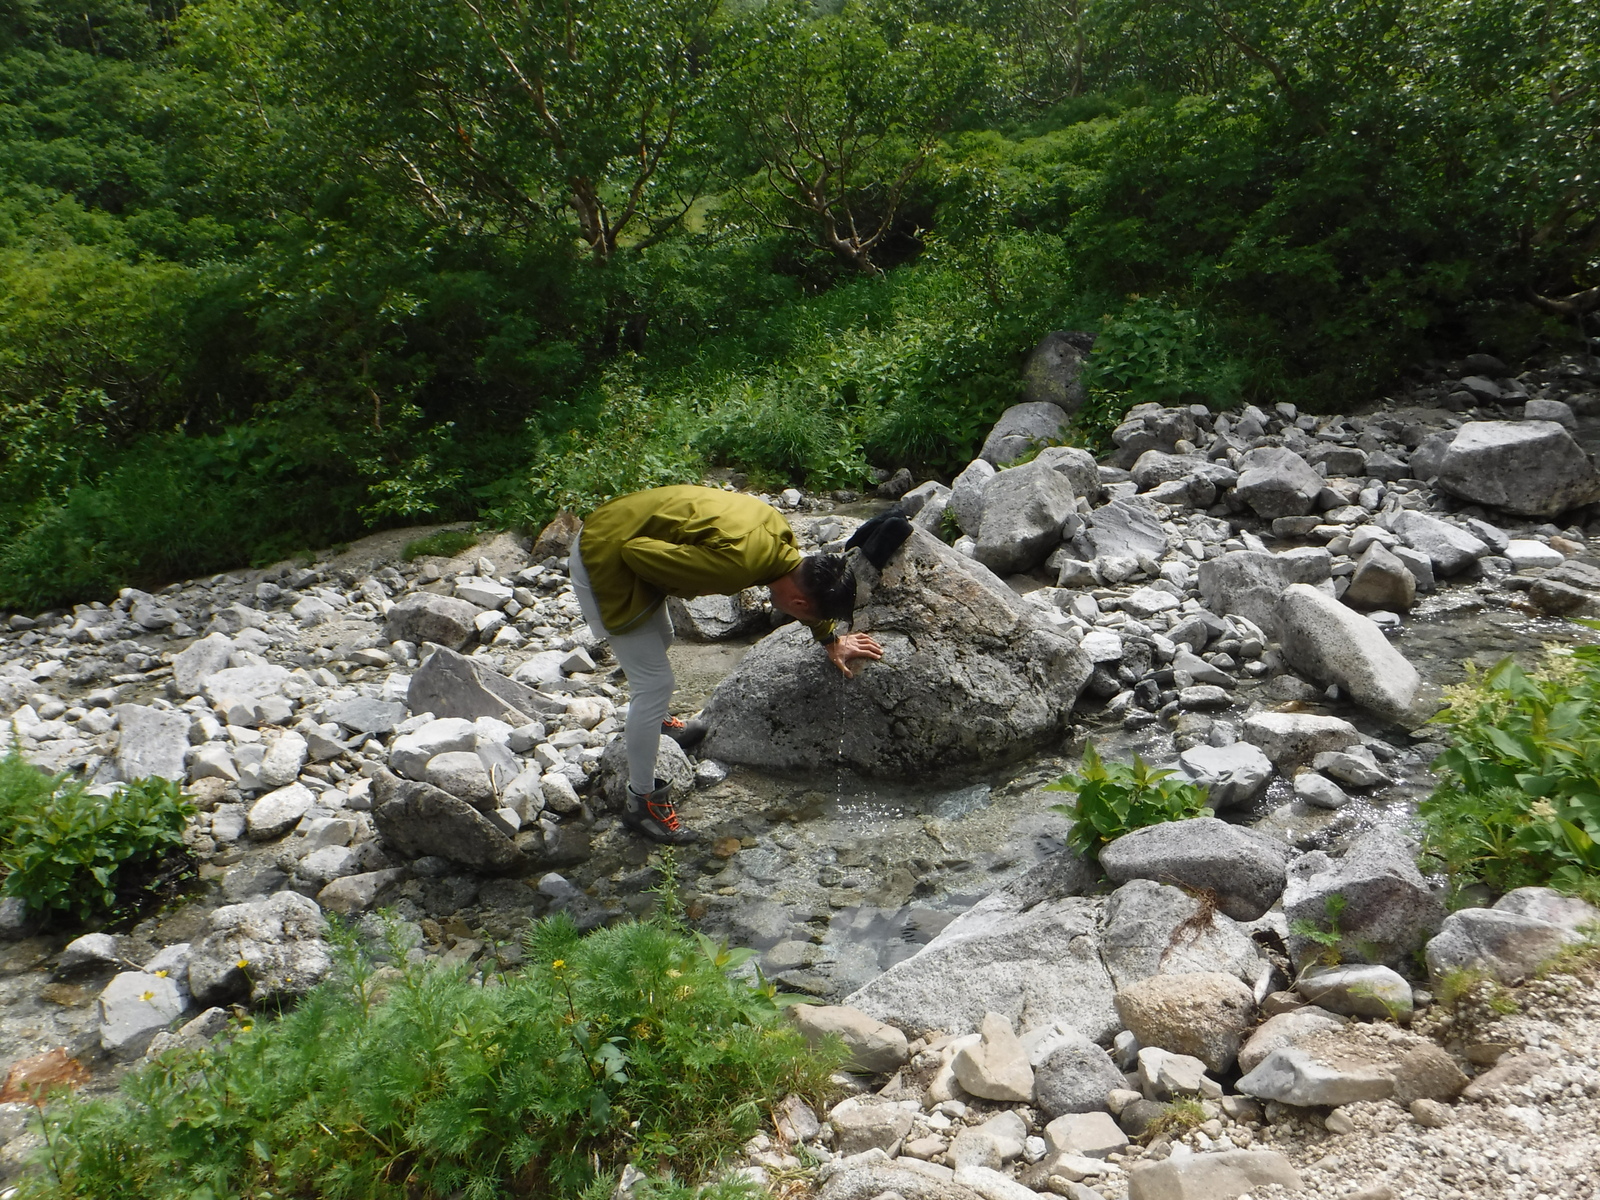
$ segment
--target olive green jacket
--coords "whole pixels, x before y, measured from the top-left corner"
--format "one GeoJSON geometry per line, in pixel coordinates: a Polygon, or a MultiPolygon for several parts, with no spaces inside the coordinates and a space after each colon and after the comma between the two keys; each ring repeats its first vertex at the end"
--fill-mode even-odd
{"type": "MultiPolygon", "coordinates": [[[[768,584],[798,568],[802,560],[792,528],[782,514],[768,504],[749,496],[699,486],[681,485],[648,490],[620,497],[595,510],[584,522],[578,547],[608,633],[625,633],[643,623],[670,595],[685,598],[715,594],[734,594],[753,586],[768,584]]],[[[820,641],[831,635],[833,622],[821,622],[811,628],[820,641]]]]}

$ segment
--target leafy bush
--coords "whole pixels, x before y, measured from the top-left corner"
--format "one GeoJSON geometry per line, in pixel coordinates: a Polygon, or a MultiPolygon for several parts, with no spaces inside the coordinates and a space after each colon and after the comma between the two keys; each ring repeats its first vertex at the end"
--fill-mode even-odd
{"type": "Polygon", "coordinates": [[[478,544],[479,539],[476,534],[465,530],[442,530],[427,537],[409,542],[404,548],[402,557],[409,563],[422,556],[454,557],[478,544]]]}
{"type": "Polygon", "coordinates": [[[1084,751],[1081,774],[1067,774],[1044,790],[1075,793],[1075,800],[1051,809],[1073,819],[1068,838],[1069,845],[1086,856],[1095,856],[1108,843],[1135,829],[1164,822],[1213,815],[1206,803],[1207,789],[1168,778],[1176,773],[1170,769],[1152,769],[1136,754],[1132,764],[1104,763],[1091,743],[1084,751]]]}
{"type": "Polygon", "coordinates": [[[50,1113],[49,1177],[23,1186],[30,1200],[138,1195],[146,1200],[287,1196],[392,1199],[606,1196],[623,1163],[697,1177],[755,1133],[769,1107],[789,1092],[817,1097],[844,1056],[840,1045],[814,1052],[780,1016],[775,992],[729,974],[749,956],[683,933],[667,920],[621,925],[582,936],[564,914],[536,925],[526,937],[529,966],[475,985],[464,970],[417,963],[375,970],[348,933],[340,933],[339,970],[287,1016],[238,1029],[229,1045],[171,1054],[126,1079],[121,1097],[73,1103],[50,1113]]]}
{"type": "Polygon", "coordinates": [[[1549,648],[1538,669],[1528,673],[1508,657],[1486,674],[1469,673],[1467,681],[1449,692],[1449,706],[1434,719],[1450,731],[1452,745],[1434,763],[1439,785],[1420,806],[1425,851],[1439,861],[1457,887],[1480,881],[1499,893],[1528,885],[1546,885],[1600,899],[1600,646],[1579,646],[1568,649],[1549,648]]]}
{"type": "Polygon", "coordinates": [[[0,763],[0,872],[4,894],[21,898],[33,912],[66,912],[80,919],[117,908],[140,867],[149,866],[182,846],[182,833],[194,809],[176,783],[157,778],[135,781],[105,797],[88,793],[85,785],[64,775],[48,777],[29,765],[14,748],[0,763]]]}

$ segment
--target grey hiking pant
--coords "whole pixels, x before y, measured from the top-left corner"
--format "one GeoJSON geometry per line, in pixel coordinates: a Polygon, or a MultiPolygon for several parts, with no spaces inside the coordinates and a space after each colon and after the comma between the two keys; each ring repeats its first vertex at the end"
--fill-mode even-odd
{"type": "Polygon", "coordinates": [[[630,788],[642,796],[654,790],[662,722],[667,718],[676,681],[666,653],[675,638],[671,621],[664,602],[648,620],[622,635],[607,631],[575,540],[570,552],[569,571],[581,612],[595,635],[606,639],[625,674],[630,688],[630,701],[625,726],[625,740],[630,788]]]}

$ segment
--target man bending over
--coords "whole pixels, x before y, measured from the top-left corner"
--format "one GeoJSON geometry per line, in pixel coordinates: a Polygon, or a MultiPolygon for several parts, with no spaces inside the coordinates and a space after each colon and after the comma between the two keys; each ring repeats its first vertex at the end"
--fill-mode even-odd
{"type": "Polygon", "coordinates": [[[788,520],[772,506],[746,495],[686,485],[647,490],[618,498],[590,514],[570,552],[570,573],[581,610],[591,629],[609,643],[629,682],[631,698],[624,730],[629,780],[623,822],[653,841],[671,844],[692,843],[698,835],[680,825],[668,785],[655,775],[659,740],[676,682],[666,653],[674,635],[664,598],[737,593],[751,586],[767,585],[773,606],[808,626],[832,662],[849,678],[854,659],[882,659],[882,648],[865,633],[837,634],[835,624],[853,613],[856,583],[845,559],[838,555],[801,556],[788,520]]]}

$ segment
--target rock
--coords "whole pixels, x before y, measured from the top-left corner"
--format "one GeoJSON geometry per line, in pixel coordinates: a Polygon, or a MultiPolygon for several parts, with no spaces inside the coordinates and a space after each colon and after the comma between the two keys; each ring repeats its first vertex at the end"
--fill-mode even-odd
{"type": "Polygon", "coordinates": [[[257,723],[255,713],[259,705],[268,698],[277,697],[283,684],[290,676],[286,668],[273,664],[255,664],[216,671],[202,679],[202,692],[215,711],[228,714],[229,723],[252,725],[257,723]],[[246,718],[242,721],[234,719],[239,713],[246,718]]]}
{"type": "Polygon", "coordinates": [[[683,599],[668,596],[666,603],[675,633],[687,640],[699,642],[714,642],[742,636],[769,628],[770,610],[764,588],[749,588],[735,595],[714,595],[683,599]]]}
{"type": "Polygon", "coordinates": [[[1128,1138],[1109,1115],[1103,1112],[1067,1113],[1054,1119],[1045,1127],[1044,1134],[1048,1155],[1064,1154],[1104,1160],[1112,1152],[1120,1152],[1128,1146],[1128,1138]]]}
{"type": "Polygon", "coordinates": [[[900,1200],[986,1200],[970,1188],[955,1183],[952,1176],[947,1177],[922,1169],[903,1158],[893,1163],[877,1162],[847,1165],[829,1174],[818,1200],[883,1200],[896,1197],[900,1200]]]}
{"type": "Polygon", "coordinates": [[[1489,548],[1482,540],[1458,527],[1426,514],[1409,510],[1399,510],[1392,519],[1392,527],[1411,547],[1428,558],[1437,576],[1451,576],[1465,569],[1474,562],[1488,554],[1489,548]]]}
{"type": "Polygon", "coordinates": [[[495,800],[496,792],[487,769],[476,751],[453,751],[437,755],[429,760],[425,771],[426,782],[481,809],[495,800]]]}
{"type": "Polygon", "coordinates": [[[1486,1101],[1509,1098],[1508,1094],[1515,1094],[1513,1090],[1524,1088],[1541,1075],[1558,1066],[1549,1055],[1536,1051],[1504,1056],[1493,1067],[1468,1083],[1461,1093],[1463,1098],[1470,1101],[1486,1101]]]}
{"type": "Polygon", "coordinates": [[[1148,826],[1118,837],[1103,848],[1098,859],[1110,880],[1120,884],[1137,878],[1215,892],[1218,910],[1238,920],[1254,920],[1267,911],[1283,892],[1286,878],[1287,849],[1263,834],[1209,816],[1148,826]]]}
{"type": "Polygon", "coordinates": [[[1070,416],[1082,405],[1085,395],[1081,374],[1096,337],[1093,333],[1073,331],[1055,331],[1045,335],[1031,353],[1023,368],[1024,395],[1029,402],[1054,404],[1070,416]]]}
{"type": "Polygon", "coordinates": [[[1068,1113],[1104,1112],[1107,1094],[1111,1089],[1124,1086],[1125,1079],[1105,1050],[1081,1035],[1062,1040],[1035,1068],[1035,1096],[1039,1106],[1053,1118],[1068,1113]]]}
{"type": "Polygon", "coordinates": [[[1115,1004],[1125,1024],[1143,1045],[1199,1058],[1210,1070],[1221,1073],[1232,1067],[1245,1035],[1253,1024],[1255,1007],[1252,990],[1233,975],[1217,972],[1177,975],[1157,975],[1131,984],[1117,993],[1115,1004]]]}
{"type": "Polygon", "coordinates": [[[1389,783],[1390,779],[1370,758],[1343,752],[1325,752],[1314,757],[1311,764],[1314,770],[1323,773],[1344,784],[1355,787],[1372,787],[1389,783]]]}
{"type": "Polygon", "coordinates": [[[1146,557],[1159,561],[1167,553],[1168,539],[1160,521],[1144,501],[1122,497],[1094,510],[1087,519],[1086,536],[1091,544],[1096,558],[1123,557],[1135,559],[1146,557]]]}
{"type": "Polygon", "coordinates": [[[115,1057],[125,1060],[135,1058],[142,1054],[156,1034],[180,1016],[184,1007],[184,999],[173,979],[140,971],[126,971],[118,974],[103,990],[98,999],[100,1041],[103,1049],[115,1057]]]}
{"type": "Polygon", "coordinates": [[[575,513],[563,508],[537,535],[529,552],[529,561],[539,563],[550,557],[563,558],[567,556],[574,541],[581,531],[582,523],[575,513]]]}
{"type": "Polygon", "coordinates": [[[183,712],[123,703],[113,708],[122,732],[116,759],[117,777],[129,781],[152,776],[179,782],[186,779],[185,759],[189,746],[188,733],[190,717],[183,712]]]}
{"type": "MultiPolygon", "coordinates": [[[[954,1168],[976,1166],[998,1169],[1004,1163],[1021,1156],[1028,1127],[1015,1112],[1001,1111],[980,1125],[961,1129],[952,1141],[947,1154],[947,1163],[954,1168]]],[[[1029,1076],[1030,1092],[1023,1102],[1032,1100],[1030,1071],[1029,1076]]]]}
{"type": "Polygon", "coordinates": [[[1374,714],[1410,728],[1426,715],[1420,711],[1421,678],[1414,667],[1391,645],[1380,629],[1369,619],[1351,611],[1319,589],[1302,584],[1288,586],[1277,606],[1284,658],[1291,667],[1321,685],[1336,684],[1374,714]]]}
{"type": "Polygon", "coordinates": [[[1471,422],[1460,427],[1439,464],[1437,487],[1462,499],[1524,516],[1550,518],[1600,498],[1600,480],[1589,457],[1563,425],[1555,421],[1527,420],[1521,422],[1503,421],[1471,422]]]}
{"type": "Polygon", "coordinates": [[[250,837],[256,840],[274,840],[289,832],[315,803],[315,798],[309,789],[300,783],[292,783],[265,794],[252,804],[248,812],[247,827],[250,837]]]}
{"type": "Polygon", "coordinates": [[[1446,1127],[1452,1123],[1453,1119],[1450,1109],[1439,1101],[1419,1097],[1410,1104],[1409,1109],[1411,1115],[1417,1124],[1425,1128],[1437,1129],[1446,1127]]]}
{"type": "MultiPolygon", "coordinates": [[[[621,810],[626,798],[627,778],[626,745],[620,737],[607,745],[600,761],[601,790],[611,810],[621,810]]],[[[655,771],[656,777],[667,781],[681,794],[693,788],[695,781],[695,767],[681,747],[672,739],[664,737],[660,740],[655,771]]]]}
{"type": "Polygon", "coordinates": [[[473,722],[464,718],[452,717],[433,720],[394,739],[389,748],[389,766],[403,777],[419,780],[425,779],[427,763],[440,754],[474,750],[477,739],[477,731],[473,722]]]}
{"type": "Polygon", "coordinates": [[[80,971],[101,970],[122,965],[123,959],[115,937],[109,934],[97,932],[82,935],[67,944],[63,949],[55,965],[54,972],[57,976],[66,976],[80,971]]]}
{"type": "Polygon", "coordinates": [[[897,1154],[900,1145],[913,1123],[913,1113],[897,1104],[881,1103],[858,1103],[837,1105],[829,1119],[835,1135],[834,1149],[836,1154],[846,1157],[879,1148],[892,1157],[897,1154]]]}
{"type": "Polygon", "coordinates": [[[1318,584],[1330,578],[1331,556],[1324,548],[1304,548],[1277,554],[1260,551],[1233,551],[1201,563],[1197,575],[1197,586],[1201,600],[1215,613],[1241,616],[1254,623],[1271,637],[1276,637],[1278,630],[1277,604],[1285,589],[1292,584],[1318,584]]]}
{"type": "Polygon", "coordinates": [[[374,781],[372,819],[383,842],[405,857],[438,856],[477,870],[503,871],[521,862],[520,852],[502,827],[464,801],[426,783],[400,779],[384,771],[374,781]]]}
{"type": "Polygon", "coordinates": [[[871,1016],[911,1030],[975,1028],[987,1012],[995,1012],[1026,1030],[1064,1021],[1094,1037],[1109,1037],[1119,1028],[1113,1000],[1114,988],[1095,946],[1101,905],[1078,895],[1095,884],[1099,872],[1070,851],[1060,851],[1005,887],[989,895],[951,923],[917,953],[896,963],[846,1000],[871,1016]]]}
{"type": "Polygon", "coordinates": [[[259,767],[258,774],[262,785],[271,788],[280,788],[292,783],[297,779],[308,757],[308,744],[305,737],[295,732],[285,732],[272,739],[268,744],[266,754],[259,767]]]}
{"type": "Polygon", "coordinates": [[[332,880],[317,893],[316,902],[324,910],[347,916],[369,911],[384,891],[404,881],[407,873],[402,869],[392,868],[346,875],[332,880]]]}
{"type": "Polygon", "coordinates": [[[331,703],[325,707],[326,718],[354,733],[388,735],[405,718],[406,706],[398,701],[386,701],[363,697],[331,703]]]}
{"type": "Polygon", "coordinates": [[[1196,746],[1180,752],[1179,765],[1193,782],[1207,789],[1209,806],[1219,812],[1251,805],[1264,795],[1273,772],[1272,763],[1260,749],[1248,742],[1236,742],[1226,746],[1196,746]]]}
{"type": "Polygon", "coordinates": [[[1260,748],[1280,772],[1289,775],[1322,753],[1341,750],[1361,744],[1361,738],[1354,726],[1339,718],[1314,714],[1262,712],[1247,717],[1243,726],[1243,738],[1260,748]]]}
{"type": "Polygon", "coordinates": [[[14,941],[27,937],[36,920],[30,916],[26,902],[19,897],[9,896],[0,896],[0,941],[14,941]]]}
{"type": "Polygon", "coordinates": [[[1308,1006],[1271,1016],[1256,1029],[1239,1051],[1237,1061],[1238,1069],[1247,1074],[1253,1071],[1274,1051],[1296,1044],[1324,1031],[1337,1030],[1349,1022],[1344,1018],[1315,1006],[1308,1006]]]}
{"type": "Polygon", "coordinates": [[[236,647],[230,638],[219,632],[194,642],[173,658],[173,685],[179,696],[187,698],[199,694],[206,677],[227,667],[236,647]]]}
{"type": "Polygon", "coordinates": [[[1026,1055],[1008,1020],[994,1013],[986,1013],[980,1024],[981,1043],[959,1051],[952,1062],[956,1078],[967,1092],[980,1098],[1011,1103],[1029,1103],[1033,1099],[1034,1077],[1026,1055]]]}
{"type": "Polygon", "coordinates": [[[959,527],[969,536],[976,537],[980,527],[983,510],[983,497],[988,484],[996,474],[996,468],[985,459],[979,458],[970,463],[953,481],[947,508],[955,514],[959,527]]]}
{"type": "Polygon", "coordinates": [[[980,452],[980,457],[997,466],[1005,466],[1041,444],[1060,440],[1067,425],[1068,414],[1053,402],[1026,402],[1008,407],[990,431],[980,452]]]}
{"type": "Polygon", "coordinates": [[[1412,988],[1408,981],[1388,967],[1368,964],[1354,964],[1322,968],[1312,968],[1302,972],[1294,987],[1311,1005],[1338,1014],[1396,1020],[1412,1012],[1413,1006],[1412,988]]]}
{"type": "Polygon", "coordinates": [[[883,1075],[895,1071],[908,1060],[908,1042],[903,1032],[847,1005],[795,1005],[785,1011],[810,1045],[817,1046],[830,1036],[839,1038],[850,1052],[849,1068],[868,1074],[883,1075]]]}
{"type": "Polygon", "coordinates": [[[1128,1200],[1234,1200],[1264,1185],[1277,1185],[1293,1190],[1303,1186],[1299,1174],[1282,1154],[1273,1151],[1236,1149],[1139,1164],[1132,1168],[1128,1178],[1128,1200]]]}
{"type": "Polygon", "coordinates": [[[1523,570],[1555,567],[1561,565],[1565,560],[1562,554],[1542,542],[1529,539],[1510,539],[1502,555],[1511,562],[1514,569],[1519,571],[1523,570]]]}
{"type": "MultiPolygon", "coordinates": [[[[1345,962],[1374,962],[1391,966],[1402,966],[1442,926],[1444,907],[1424,881],[1404,846],[1379,830],[1355,839],[1339,860],[1317,850],[1292,862],[1282,902],[1286,918],[1291,922],[1303,920],[1328,929],[1335,917],[1328,904],[1333,900],[1340,939],[1336,950],[1345,962]]],[[[1287,943],[1297,967],[1321,955],[1323,947],[1291,932],[1287,943]]]]}
{"type": "Polygon", "coordinates": [[[1332,781],[1312,770],[1297,775],[1294,780],[1294,793],[1297,799],[1314,807],[1330,810],[1336,810],[1349,803],[1350,797],[1332,781]]]}
{"type": "MultiPolygon", "coordinates": [[[[1101,958],[1118,990],[1152,975],[1225,972],[1252,986],[1265,967],[1255,942],[1230,917],[1210,909],[1201,899],[1170,885],[1137,878],[1120,886],[1107,898],[1101,932],[1101,958]]],[[[1084,1027],[1071,1014],[1063,1018],[1084,1027]]]]}
{"type": "Polygon", "coordinates": [[[1301,457],[1290,450],[1274,447],[1258,447],[1247,453],[1241,461],[1235,494],[1265,520],[1312,513],[1318,495],[1325,485],[1324,479],[1301,457]]]}
{"type": "Polygon", "coordinates": [[[200,1005],[220,1005],[246,998],[257,1005],[302,996],[329,974],[333,963],[322,935],[327,927],[314,901],[296,893],[284,891],[255,902],[224,906],[210,913],[206,935],[192,947],[189,974],[189,991],[200,1005]]]}
{"type": "Polygon", "coordinates": [[[1206,1065],[1195,1056],[1179,1054],[1156,1047],[1143,1047],[1138,1051],[1136,1075],[1145,1099],[1156,1100],[1173,1100],[1204,1095],[1209,1092],[1213,1097],[1220,1094],[1220,1087],[1206,1076],[1206,1065]]]}
{"type": "Polygon", "coordinates": [[[230,751],[225,743],[215,742],[191,747],[186,757],[189,781],[194,782],[208,778],[215,778],[231,782],[239,782],[240,775],[230,751]]]}
{"type": "Polygon", "coordinates": [[[413,713],[432,712],[436,717],[475,720],[481,717],[493,717],[515,727],[526,724],[548,708],[549,701],[540,699],[534,690],[501,675],[480,663],[442,646],[428,657],[413,675],[407,694],[407,703],[413,713]]]}
{"type": "Polygon", "coordinates": [[[718,761],[781,771],[813,770],[819,762],[838,763],[866,775],[899,777],[961,764],[1012,758],[1056,736],[1090,672],[1089,662],[1068,638],[1045,623],[1035,607],[1005,588],[988,572],[922,531],[916,531],[879,576],[862,558],[854,561],[866,600],[856,610],[853,628],[870,631],[885,647],[885,661],[866,665],[855,679],[843,680],[804,629],[791,625],[765,637],[718,686],[702,713],[710,730],[698,753],[718,761]]]}
{"type": "MultiPolygon", "coordinates": [[[[405,641],[419,645],[430,642],[454,650],[459,650],[471,642],[477,634],[476,620],[481,610],[466,600],[417,591],[398,601],[388,613],[385,621],[384,636],[388,642],[405,641]]],[[[434,711],[424,708],[413,711],[434,711]]]]}
{"type": "Polygon", "coordinates": [[[1346,603],[1358,608],[1379,609],[1396,612],[1410,611],[1415,602],[1418,581],[1406,565],[1381,543],[1373,541],[1361,555],[1349,586],[1341,598],[1346,603]]]}
{"type": "Polygon", "coordinates": [[[230,1019],[228,1011],[219,1007],[210,1007],[173,1032],[158,1032],[150,1043],[145,1053],[148,1059],[154,1059],[169,1050],[176,1048],[191,1050],[203,1049],[216,1037],[227,1029],[230,1019]]]}
{"type": "Polygon", "coordinates": [[[1037,567],[1060,542],[1063,519],[1075,512],[1077,497],[1067,476],[1036,460],[998,472],[985,489],[974,558],[1001,577],[1022,572],[1037,567]]]}
{"type": "Polygon", "coordinates": [[[1436,986],[1452,970],[1482,975],[1509,986],[1523,982],[1563,948],[1583,941],[1582,927],[1600,923],[1600,912],[1588,905],[1545,888],[1521,888],[1505,895],[1490,909],[1461,909],[1445,918],[1438,934],[1429,941],[1424,952],[1430,976],[1436,986]]]}

